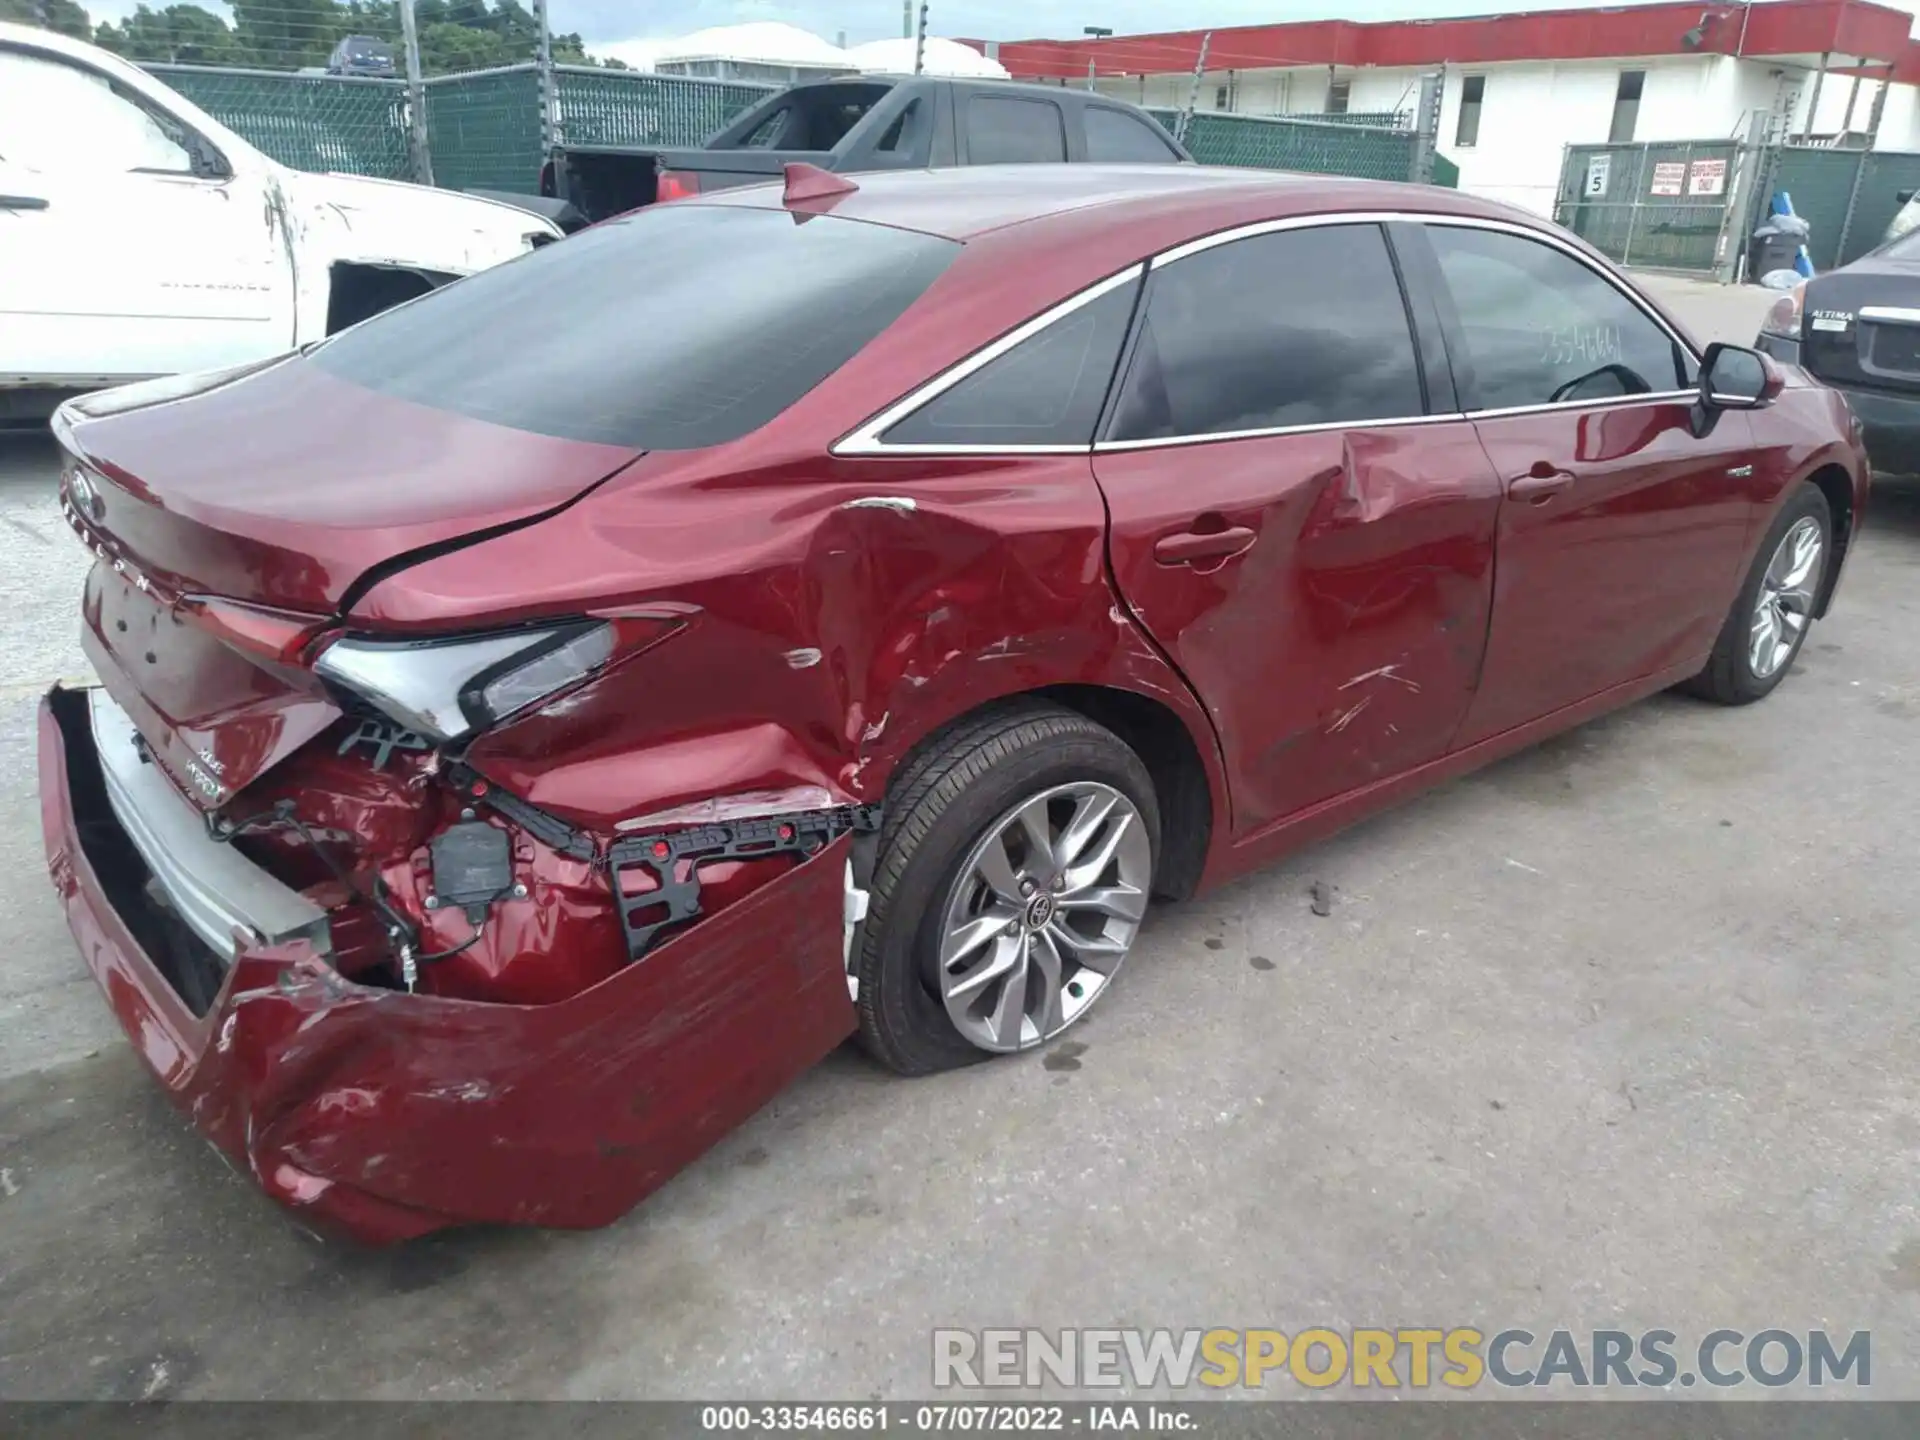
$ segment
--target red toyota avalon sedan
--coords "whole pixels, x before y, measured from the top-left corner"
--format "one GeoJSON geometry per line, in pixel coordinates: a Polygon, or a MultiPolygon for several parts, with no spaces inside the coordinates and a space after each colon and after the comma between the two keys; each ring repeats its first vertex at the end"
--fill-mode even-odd
{"type": "Polygon", "coordinates": [[[1047,1044],[1111,990],[1152,897],[1184,898],[1436,782],[1677,682],[1724,704],[1765,697],[1828,605],[1867,498],[1867,464],[1842,400],[1747,349],[1700,346],[1592,251],[1530,216],[1443,190],[1182,167],[1029,166],[790,181],[647,209],[458,283],[275,362],[70,401],[58,419],[66,515],[97,556],[81,609],[98,688],[52,692],[39,721],[42,806],[51,873],[86,961],[146,1064],[215,1146],[309,1224],[390,1241],[461,1221],[591,1226],[613,1220],[850,1035],[889,1069],[916,1075],[1047,1044]]]}

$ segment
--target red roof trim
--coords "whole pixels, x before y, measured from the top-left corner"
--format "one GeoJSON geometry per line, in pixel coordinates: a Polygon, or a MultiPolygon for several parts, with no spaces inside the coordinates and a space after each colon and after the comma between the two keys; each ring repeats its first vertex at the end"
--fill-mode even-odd
{"type": "MultiPolygon", "coordinates": [[[[1392,22],[1323,21],[1214,29],[1208,51],[1208,71],[1296,66],[1415,66],[1699,54],[1762,56],[1835,52],[1884,62],[1907,58],[1912,15],[1864,0],[1768,0],[1751,4],[1685,0],[1679,3],[1392,22]],[[1699,47],[1687,47],[1682,37],[1703,20],[1705,33],[1699,47]]],[[[1086,77],[1090,60],[1102,76],[1191,72],[1205,31],[1189,30],[1098,39],[1013,41],[1000,44],[997,57],[1016,78],[1086,77]]]]}

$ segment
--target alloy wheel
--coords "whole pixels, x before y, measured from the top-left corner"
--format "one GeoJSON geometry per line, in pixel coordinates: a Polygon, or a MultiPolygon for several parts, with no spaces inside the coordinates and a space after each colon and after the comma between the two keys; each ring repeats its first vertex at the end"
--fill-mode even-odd
{"type": "Polygon", "coordinates": [[[1767,679],[1784,667],[1793,657],[1810,622],[1825,541],[1819,521],[1809,515],[1796,522],[1782,538],[1763,576],[1750,629],[1749,664],[1755,679],[1767,679]]]}
{"type": "Polygon", "coordinates": [[[1010,1052],[1030,1048],[1054,1037],[1086,1012],[1111,981],[1135,940],[1151,889],[1152,849],[1140,812],[1122,792],[1105,784],[1087,781],[1051,787],[1021,802],[996,819],[964,859],[944,910],[937,970],[940,995],[952,1023],[969,1042],[987,1051],[1010,1052]]]}

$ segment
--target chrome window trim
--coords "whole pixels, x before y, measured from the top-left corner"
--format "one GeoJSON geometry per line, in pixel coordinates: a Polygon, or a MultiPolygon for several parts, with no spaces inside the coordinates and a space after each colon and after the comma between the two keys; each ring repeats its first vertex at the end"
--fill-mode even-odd
{"type": "Polygon", "coordinates": [[[1320,433],[1427,425],[1457,422],[1470,418],[1463,411],[1407,417],[1392,417],[1357,421],[1323,422],[1299,425],[1165,437],[1097,442],[1093,448],[1097,454],[1320,433]]]}
{"type": "Polygon", "coordinates": [[[934,400],[1027,339],[1123,285],[1138,282],[1146,268],[1146,262],[1137,262],[1081,291],[1009,331],[914,390],[835,443],[828,453],[842,455],[1084,454],[1090,448],[1087,444],[1066,445],[939,443],[884,444],[879,437],[887,429],[934,400]]]}
{"type": "Polygon", "coordinates": [[[1858,319],[1875,323],[1885,323],[1909,325],[1920,325],[1920,309],[1892,306],[1864,306],[1857,313],[1858,319]]]}
{"type": "MultiPolygon", "coordinates": [[[[835,456],[879,456],[1056,455],[1116,452],[1335,431],[1418,425],[1696,399],[1695,390],[1676,390],[1590,400],[1573,400],[1479,410],[1116,441],[1097,441],[1090,445],[969,444],[885,444],[879,438],[883,432],[1031,336],[1119,286],[1180,259],[1238,240],[1299,229],[1360,224],[1386,225],[1398,223],[1486,230],[1514,235],[1555,249],[1606,282],[1658,327],[1698,367],[1702,354],[1624,280],[1609,273],[1573,244],[1543,230],[1516,222],[1429,212],[1357,211],[1292,216],[1252,222],[1180,243],[1112,275],[1020,325],[904,396],[829,448],[835,456]]],[[[1920,311],[1906,311],[1917,325],[1920,311]]]]}

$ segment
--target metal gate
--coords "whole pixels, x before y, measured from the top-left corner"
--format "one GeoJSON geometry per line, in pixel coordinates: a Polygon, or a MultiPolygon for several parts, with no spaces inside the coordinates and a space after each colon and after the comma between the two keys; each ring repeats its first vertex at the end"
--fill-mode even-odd
{"type": "Polygon", "coordinates": [[[1553,218],[1620,264],[1705,273],[1729,269],[1744,239],[1735,217],[1746,193],[1753,148],[1730,140],[1712,140],[1567,146],[1553,218]]]}

